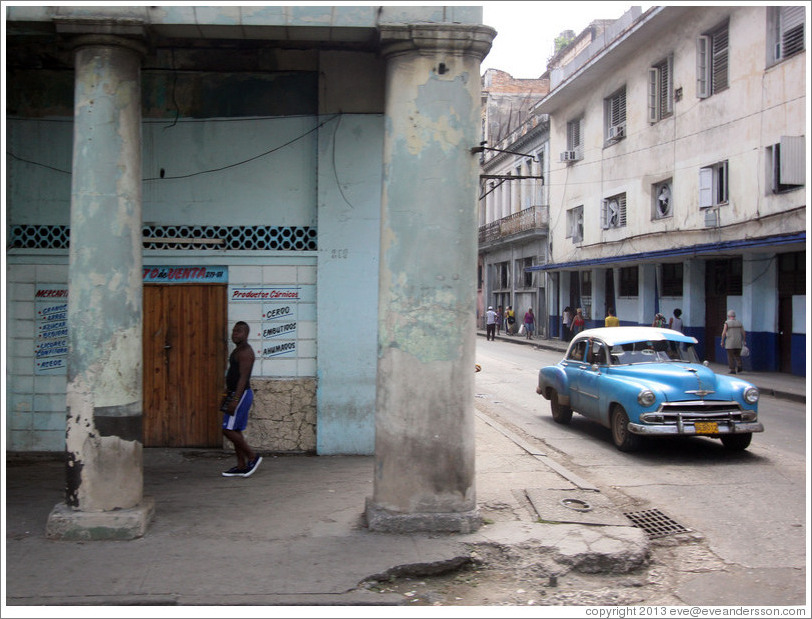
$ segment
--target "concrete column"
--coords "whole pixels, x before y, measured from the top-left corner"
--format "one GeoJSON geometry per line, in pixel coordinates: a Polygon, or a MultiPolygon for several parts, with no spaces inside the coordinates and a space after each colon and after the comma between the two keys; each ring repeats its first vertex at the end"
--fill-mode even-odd
{"type": "Polygon", "coordinates": [[[684,261],[683,266],[683,282],[682,317],[684,325],[684,333],[696,337],[699,342],[699,353],[701,359],[710,358],[708,355],[712,354],[713,347],[712,342],[704,343],[705,333],[705,261],[697,258],[692,258],[684,261]]]}
{"type": "Polygon", "coordinates": [[[376,408],[374,494],[366,503],[369,529],[393,532],[422,531],[473,531],[482,523],[476,504],[474,465],[474,368],[475,362],[478,157],[469,151],[479,143],[480,93],[480,61],[489,50],[495,31],[489,27],[448,24],[382,25],[382,50],[387,62],[379,301],[379,333],[376,408]]]}
{"type": "Polygon", "coordinates": [[[153,511],[153,500],[143,498],[142,424],[142,295],[140,50],[135,42],[109,35],[89,35],[77,39],[75,51],[75,105],[69,265],[67,413],[67,478],[65,503],[56,506],[48,519],[47,536],[65,539],[125,539],[142,536],[153,511]]]}
{"type": "Polygon", "coordinates": [[[643,326],[651,326],[655,315],[655,289],[656,265],[652,263],[645,263],[638,266],[639,272],[639,302],[637,319],[639,324],[643,326]]]}

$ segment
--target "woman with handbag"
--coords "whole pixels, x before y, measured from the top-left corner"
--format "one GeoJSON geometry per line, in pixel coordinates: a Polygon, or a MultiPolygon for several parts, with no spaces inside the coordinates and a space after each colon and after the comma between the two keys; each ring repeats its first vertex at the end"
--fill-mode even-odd
{"type": "Polygon", "coordinates": [[[741,322],[737,320],[735,311],[729,310],[727,314],[727,319],[724,324],[721,336],[722,344],[726,350],[730,374],[742,373],[742,360],[741,358],[742,348],[746,346],[746,332],[741,322]]]}

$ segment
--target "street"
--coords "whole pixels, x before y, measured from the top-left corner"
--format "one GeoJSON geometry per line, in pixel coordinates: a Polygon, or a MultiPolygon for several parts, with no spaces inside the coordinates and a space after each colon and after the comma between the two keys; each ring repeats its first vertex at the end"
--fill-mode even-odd
{"type": "Polygon", "coordinates": [[[739,454],[726,451],[718,440],[705,438],[667,439],[648,442],[640,452],[629,454],[615,449],[608,430],[576,414],[568,427],[553,422],[548,401],[534,392],[539,367],[559,361],[560,352],[479,340],[476,361],[482,368],[476,379],[476,409],[517,430],[545,449],[550,457],[580,477],[594,484],[624,512],[658,509],[691,532],[686,543],[665,539],[654,544],[655,563],[667,564],[661,576],[670,579],[673,594],[684,604],[804,604],[806,587],[805,460],[806,415],[805,405],[762,395],[759,414],[766,431],[755,436],[749,449],[739,454]]]}

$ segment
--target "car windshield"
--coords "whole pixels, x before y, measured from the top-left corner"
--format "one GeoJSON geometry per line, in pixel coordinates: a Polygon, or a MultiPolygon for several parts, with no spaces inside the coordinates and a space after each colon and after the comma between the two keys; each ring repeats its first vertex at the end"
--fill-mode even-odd
{"type": "Polygon", "coordinates": [[[665,340],[640,341],[615,345],[610,350],[611,365],[645,363],[680,362],[700,363],[693,343],[689,343],[665,340]]]}

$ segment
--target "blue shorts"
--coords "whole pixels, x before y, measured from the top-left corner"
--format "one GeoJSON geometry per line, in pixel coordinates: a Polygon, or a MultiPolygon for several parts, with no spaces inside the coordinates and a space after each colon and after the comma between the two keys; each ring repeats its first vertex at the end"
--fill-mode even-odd
{"type": "Polygon", "coordinates": [[[238,431],[246,430],[248,418],[248,414],[253,402],[253,391],[250,389],[246,389],[243,394],[233,414],[224,413],[223,417],[222,428],[238,431]]]}

